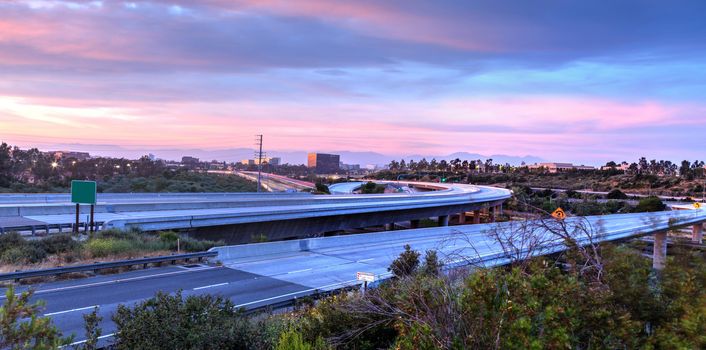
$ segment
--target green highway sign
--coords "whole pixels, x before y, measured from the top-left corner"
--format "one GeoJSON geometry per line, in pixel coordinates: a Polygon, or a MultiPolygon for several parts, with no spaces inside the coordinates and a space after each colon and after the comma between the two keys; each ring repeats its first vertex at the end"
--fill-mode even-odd
{"type": "Polygon", "coordinates": [[[72,180],[71,183],[71,199],[72,203],[83,204],[96,204],[97,200],[97,186],[95,181],[90,181],[72,180]]]}

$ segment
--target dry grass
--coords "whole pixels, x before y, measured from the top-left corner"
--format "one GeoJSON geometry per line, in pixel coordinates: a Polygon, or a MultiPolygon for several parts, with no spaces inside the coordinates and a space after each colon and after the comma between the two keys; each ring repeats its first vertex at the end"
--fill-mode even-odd
{"type": "Polygon", "coordinates": [[[0,273],[6,273],[10,272],[43,269],[56,267],[91,264],[97,262],[109,262],[113,261],[145,257],[150,257],[164,255],[169,255],[173,253],[173,251],[163,250],[161,251],[146,251],[134,253],[113,255],[99,258],[95,258],[88,256],[83,256],[79,259],[75,259],[70,262],[65,261],[64,256],[56,256],[58,255],[49,256],[44,262],[33,264],[6,264],[0,265],[0,273]]]}

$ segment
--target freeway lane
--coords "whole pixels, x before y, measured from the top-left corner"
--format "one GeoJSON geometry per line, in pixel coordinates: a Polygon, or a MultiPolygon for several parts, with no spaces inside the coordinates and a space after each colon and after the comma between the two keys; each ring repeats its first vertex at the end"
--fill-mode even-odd
{"type": "MultiPolygon", "coordinates": [[[[33,301],[42,300],[46,303],[45,315],[51,317],[60,329],[66,334],[77,334],[77,340],[83,340],[83,314],[91,312],[95,306],[99,306],[99,313],[104,319],[101,325],[104,334],[112,333],[115,328],[110,318],[120,304],[130,305],[151,297],[158,291],[173,293],[182,289],[184,296],[209,293],[219,294],[231,299],[237,305],[244,304],[251,307],[278,301],[283,294],[286,298],[293,293],[310,290],[307,287],[230,268],[202,266],[194,269],[188,269],[181,267],[172,267],[143,270],[108,276],[98,276],[80,280],[65,281],[36,285],[33,301]]],[[[17,292],[28,288],[24,287],[17,292]]]]}

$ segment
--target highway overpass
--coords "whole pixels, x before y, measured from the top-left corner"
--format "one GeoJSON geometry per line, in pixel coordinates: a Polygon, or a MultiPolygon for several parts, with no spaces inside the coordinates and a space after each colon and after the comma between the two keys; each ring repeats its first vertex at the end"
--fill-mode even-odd
{"type": "Polygon", "coordinates": [[[562,241],[550,232],[555,228],[565,226],[567,232],[572,232],[578,243],[587,244],[589,236],[593,242],[613,241],[655,234],[654,268],[662,268],[666,260],[666,230],[692,225],[696,237],[706,219],[706,210],[683,210],[666,212],[610,215],[568,219],[562,223],[551,219],[540,222],[515,222],[441,227],[295,240],[214,248],[223,266],[168,267],[134,271],[117,275],[92,277],[81,280],[53,282],[36,286],[37,292],[34,299],[45,299],[47,307],[45,314],[53,319],[64,332],[77,334],[79,341],[83,339],[83,326],[82,315],[97,306],[103,318],[104,335],[110,336],[115,329],[109,318],[119,304],[132,304],[150,297],[158,290],[172,293],[182,289],[185,295],[220,294],[233,300],[236,305],[247,308],[269,305],[322,291],[357,285],[356,272],[371,272],[379,279],[390,277],[387,268],[408,243],[417,251],[437,250],[447,266],[471,264],[490,267],[505,264],[517,256],[550,254],[565,249],[562,241]],[[531,234],[524,236],[511,235],[514,247],[521,247],[520,252],[503,248],[497,238],[503,232],[517,232],[532,226],[531,234]],[[534,237],[542,244],[523,252],[529,246],[522,241],[534,237]]]}
{"type": "MultiPolygon", "coordinates": [[[[230,243],[249,243],[254,235],[267,234],[270,240],[311,236],[333,231],[366,227],[410,221],[413,227],[421,218],[438,217],[443,225],[447,225],[450,216],[485,210],[493,211],[511,196],[510,191],[498,188],[460,184],[435,184],[407,182],[408,186],[415,186],[433,191],[413,193],[359,195],[315,195],[304,193],[255,193],[141,194],[100,194],[95,210],[95,219],[105,228],[156,230],[185,230],[197,236],[212,239],[222,239],[230,243]]],[[[75,219],[75,207],[69,203],[67,195],[0,195],[0,231],[19,230],[46,230],[67,229],[75,219]]],[[[88,207],[82,205],[81,222],[87,222],[88,207]]]]}

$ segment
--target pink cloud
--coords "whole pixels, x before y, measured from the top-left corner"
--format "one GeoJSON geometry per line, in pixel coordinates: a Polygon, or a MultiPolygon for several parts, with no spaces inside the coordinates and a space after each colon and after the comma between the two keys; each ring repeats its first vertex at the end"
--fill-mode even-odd
{"type": "Polygon", "coordinates": [[[301,150],[314,149],[373,151],[392,154],[447,152],[462,150],[491,153],[528,154],[544,154],[560,150],[564,152],[580,152],[587,147],[600,152],[601,140],[609,136],[617,141],[630,137],[630,129],[642,126],[679,125],[703,127],[704,120],[687,117],[694,108],[705,111],[704,106],[663,104],[656,102],[628,103],[590,98],[516,96],[445,100],[440,102],[379,103],[359,104],[339,102],[298,104],[293,102],[155,103],[135,103],[117,108],[111,107],[107,101],[105,106],[69,102],[60,107],[61,101],[54,99],[50,101],[0,98],[0,122],[4,137],[43,140],[49,139],[90,144],[116,144],[132,146],[220,149],[232,147],[250,147],[253,134],[262,133],[268,135],[268,148],[275,149],[301,150]]]}

